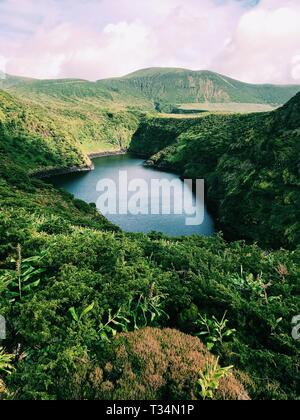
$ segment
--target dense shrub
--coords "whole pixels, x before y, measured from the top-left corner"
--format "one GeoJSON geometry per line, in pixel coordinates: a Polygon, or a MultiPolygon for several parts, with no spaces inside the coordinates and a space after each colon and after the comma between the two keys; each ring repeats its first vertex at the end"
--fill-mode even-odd
{"type": "MultiPolygon", "coordinates": [[[[118,334],[112,344],[104,343],[101,327],[122,308],[147,303],[154,290],[160,290],[159,310],[169,316],[153,318],[150,310],[145,322],[152,318],[152,326],[162,329],[168,327],[195,335],[202,334],[200,318],[216,322],[226,316],[228,329],[236,331],[229,339],[219,340],[212,350],[222,366],[234,365],[236,374],[252,399],[298,399],[300,394],[299,342],[291,337],[291,321],[300,309],[300,250],[297,239],[298,227],[297,156],[293,153],[297,130],[283,141],[279,136],[276,154],[285,170],[280,172],[290,195],[284,199],[289,217],[283,225],[282,212],[277,205],[285,188],[276,178],[278,190],[273,206],[280,216],[271,232],[266,229],[270,208],[265,206],[273,195],[262,198],[261,191],[267,187],[263,165],[267,156],[258,147],[253,154],[262,157],[258,166],[262,181],[260,193],[256,195],[256,185],[243,217],[235,217],[237,232],[257,203],[260,217],[266,222],[255,226],[247,219],[261,242],[269,243],[282,234],[283,238],[295,238],[288,244],[295,249],[271,251],[243,241],[228,243],[219,235],[209,238],[199,236],[175,238],[168,238],[161,234],[126,234],[113,226],[92,207],[76,200],[69,194],[58,191],[43,182],[30,179],[27,174],[30,158],[23,167],[21,154],[15,163],[5,147],[14,139],[5,137],[0,163],[0,312],[7,320],[8,339],[4,343],[7,352],[14,355],[14,371],[3,378],[8,390],[7,397],[18,399],[86,399],[112,397],[132,392],[140,396],[190,398],[195,396],[196,365],[202,366],[206,356],[211,357],[197,339],[169,330],[146,330],[119,336],[122,329],[118,324],[108,337],[118,334]],[[155,367],[158,376],[153,375],[153,360],[159,361],[155,367]],[[149,374],[151,388],[144,387],[149,374]],[[124,387],[118,387],[117,379],[123,381],[124,387]],[[289,149],[288,154],[282,149],[283,145],[289,149]],[[130,381],[130,390],[125,384],[130,381]]],[[[201,141],[196,121],[188,141],[182,137],[179,149],[171,134],[176,127],[171,127],[166,141],[172,149],[162,151],[161,158],[197,175],[202,168],[212,174],[211,185],[225,185],[212,175],[220,153],[224,153],[224,135],[229,133],[228,117],[221,117],[220,124],[227,129],[221,133],[215,132],[210,144],[206,136],[215,117],[210,117],[206,134],[201,141]],[[198,152],[205,144],[210,153],[201,161],[198,152]],[[192,149],[192,166],[185,167],[183,156],[189,157],[192,149]]],[[[219,163],[226,167],[226,187],[234,187],[223,203],[224,215],[229,207],[236,211],[243,205],[243,184],[237,174],[249,171],[251,166],[243,154],[243,144],[232,143],[233,160],[220,159],[219,163]],[[240,150],[238,158],[234,147],[240,150]]],[[[239,398],[242,387],[230,375],[230,381],[217,398],[239,398]]],[[[287,119],[284,108],[276,123],[293,130],[298,121],[287,119]]],[[[253,118],[233,116],[230,124],[249,122],[252,128],[253,118]]],[[[262,141],[263,148],[274,151],[271,135],[262,141]]],[[[272,116],[252,117],[270,123],[273,131],[275,123],[272,116]]],[[[21,153],[31,150],[32,144],[27,138],[21,153]]],[[[251,136],[247,158],[251,155],[254,140],[251,136]]],[[[130,321],[129,332],[134,323],[130,321]]]]}
{"type": "MultiPolygon", "coordinates": [[[[106,353],[101,368],[97,367],[90,375],[91,386],[94,388],[95,398],[115,400],[155,400],[159,399],[176,400],[189,400],[194,399],[198,396],[196,384],[201,372],[205,370],[206,365],[214,364],[215,359],[198,339],[170,329],[163,330],[147,328],[146,329],[127,334],[120,334],[106,349],[106,353]]],[[[219,387],[214,396],[215,399],[232,399],[237,400],[249,398],[243,387],[237,380],[231,372],[220,381],[219,387]]]]}

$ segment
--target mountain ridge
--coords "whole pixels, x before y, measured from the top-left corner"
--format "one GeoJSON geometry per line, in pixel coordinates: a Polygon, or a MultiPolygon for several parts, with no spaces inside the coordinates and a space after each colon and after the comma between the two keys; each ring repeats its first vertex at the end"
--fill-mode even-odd
{"type": "Polygon", "coordinates": [[[226,103],[230,102],[245,103],[259,103],[281,105],[285,103],[300,91],[300,85],[251,84],[236,80],[227,76],[207,70],[200,70],[200,71],[177,68],[169,68],[153,67],[145,69],[139,70],[119,78],[105,79],[96,82],[109,88],[122,90],[132,95],[139,94],[148,99],[159,102],[163,102],[175,104],[182,103],[196,103],[215,102],[226,103]]]}
{"type": "MultiPolygon", "coordinates": [[[[110,100],[113,95],[121,97],[123,102],[127,98],[132,101],[136,100],[157,103],[177,104],[196,103],[250,103],[280,105],[284,104],[300,91],[300,85],[294,84],[281,85],[271,84],[254,84],[243,82],[221,74],[207,70],[191,70],[182,68],[162,67],[150,67],[145,69],[138,70],[121,77],[101,79],[94,82],[79,78],[61,79],[35,79],[9,75],[0,81],[0,88],[17,92],[15,93],[38,94],[45,93],[49,95],[51,90],[61,90],[64,97],[78,96],[78,89],[83,97],[101,96],[105,100],[110,100]]],[[[139,106],[148,106],[144,103],[139,106]]]]}
{"type": "Polygon", "coordinates": [[[210,70],[205,69],[199,70],[195,70],[186,68],[174,67],[149,67],[145,68],[131,72],[123,76],[111,78],[105,78],[97,80],[97,82],[104,80],[124,79],[133,77],[138,76],[147,75],[151,75],[151,73],[155,73],[176,74],[183,73],[187,72],[193,74],[207,74],[219,76],[222,80],[224,78],[228,80],[235,81],[251,86],[255,85],[256,86],[268,86],[283,87],[300,86],[300,84],[294,83],[278,83],[280,84],[272,83],[252,83],[248,82],[228,76],[224,74],[210,70]]]}

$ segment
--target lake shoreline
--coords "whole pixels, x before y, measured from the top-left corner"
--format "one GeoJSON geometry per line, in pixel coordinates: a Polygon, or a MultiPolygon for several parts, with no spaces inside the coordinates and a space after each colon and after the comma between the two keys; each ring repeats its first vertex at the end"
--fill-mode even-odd
{"type": "MultiPolygon", "coordinates": [[[[169,198],[168,190],[159,194],[153,194],[153,182],[158,181],[167,182],[167,188],[176,179],[180,180],[179,175],[166,171],[159,171],[155,168],[145,168],[143,159],[129,154],[121,155],[115,157],[102,157],[94,160],[95,170],[81,176],[59,176],[51,180],[52,185],[56,188],[64,190],[68,192],[78,199],[88,203],[98,204],[98,210],[112,223],[126,232],[145,233],[153,231],[161,232],[170,236],[190,236],[196,234],[211,236],[215,235],[214,221],[204,204],[200,199],[194,200],[192,188],[185,192],[186,194],[184,206],[195,206],[188,211],[183,206],[183,181],[180,182],[180,189],[175,189],[174,194],[179,198],[173,201],[171,197],[171,191],[169,198]],[[138,200],[134,196],[130,188],[131,182],[136,182],[136,180],[143,181],[143,192],[138,200]],[[201,218],[204,213],[204,218],[203,222],[187,223],[187,218],[201,218]],[[182,213],[174,213],[173,204],[182,202],[181,207],[182,213]],[[107,187],[109,192],[108,201],[99,200],[107,187]],[[111,204],[116,208],[108,212],[106,207],[111,204]],[[164,213],[163,209],[170,207],[169,213],[164,213]],[[158,212],[152,213],[152,208],[159,208],[158,212]],[[119,212],[119,209],[126,209],[125,212],[119,212]],[[100,180],[102,186],[98,187],[100,180]]],[[[137,190],[135,196],[139,194],[137,190]]]]}
{"type": "Polygon", "coordinates": [[[50,178],[54,176],[65,175],[73,173],[88,172],[94,170],[94,166],[91,162],[91,165],[84,166],[78,167],[67,167],[46,169],[31,173],[30,176],[37,179],[45,179],[50,178]]]}
{"type": "Polygon", "coordinates": [[[94,159],[102,157],[118,156],[127,154],[128,153],[127,150],[123,149],[122,150],[110,151],[99,152],[95,152],[88,154],[89,159],[93,160],[94,159]]]}
{"type": "MultiPolygon", "coordinates": [[[[227,231],[225,225],[220,222],[219,213],[215,202],[211,200],[209,195],[207,187],[205,183],[205,204],[209,212],[212,216],[214,221],[216,232],[223,233],[226,240],[230,242],[234,240],[231,236],[227,231]]],[[[148,155],[143,155],[143,158],[145,158],[144,167],[147,168],[164,172],[177,174],[182,181],[186,178],[183,172],[170,164],[164,163],[157,163],[148,155]]],[[[193,190],[195,187],[195,179],[192,179],[193,183],[193,190]]],[[[135,154],[138,156],[142,157],[143,154],[135,154]]]]}
{"type": "Polygon", "coordinates": [[[46,179],[55,176],[65,175],[74,173],[89,172],[95,170],[94,165],[92,161],[97,158],[104,157],[114,156],[118,156],[127,154],[127,150],[118,150],[114,151],[110,151],[94,152],[86,155],[90,163],[86,165],[69,167],[46,168],[42,170],[39,170],[30,174],[30,176],[39,179],[46,179]]]}

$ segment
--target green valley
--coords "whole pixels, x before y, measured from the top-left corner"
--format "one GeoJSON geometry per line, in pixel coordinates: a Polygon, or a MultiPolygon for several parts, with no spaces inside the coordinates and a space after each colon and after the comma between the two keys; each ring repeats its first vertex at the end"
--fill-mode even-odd
{"type": "Polygon", "coordinates": [[[40,80],[15,77],[7,75],[0,83],[0,88],[17,98],[39,118],[45,116],[54,123],[65,136],[78,143],[80,148],[87,153],[119,150],[128,147],[131,138],[138,126],[138,122],[145,113],[170,113],[185,109],[195,111],[222,112],[249,112],[268,111],[282,105],[300,91],[300,86],[294,85],[281,86],[269,85],[253,85],[240,82],[212,72],[197,72],[180,69],[168,69],[154,68],[139,71],[122,78],[110,79],[93,82],[78,79],[56,80],[40,80]]]}
{"type": "Polygon", "coordinates": [[[300,243],[300,207],[298,158],[300,151],[300,139],[299,134],[300,96],[299,94],[283,107],[270,113],[242,115],[208,115],[199,119],[185,120],[154,118],[145,118],[135,134],[129,150],[138,153],[143,153],[145,157],[150,158],[149,164],[162,168],[178,171],[185,178],[205,178],[207,186],[207,197],[211,207],[216,213],[220,227],[230,239],[244,238],[267,247],[293,247],[300,243]]]}
{"type": "Polygon", "coordinates": [[[249,85],[209,72],[194,72],[177,69],[148,69],[122,78],[91,82],[80,80],[61,80],[43,81],[10,77],[1,82],[0,99],[0,314],[6,321],[7,336],[0,347],[0,400],[209,400],[296,400],[300,398],[299,342],[292,335],[292,319],[300,313],[300,167],[300,86],[249,85]],[[127,233],[112,224],[96,210],[94,205],[86,203],[34,176],[36,172],[52,169],[91,169],[90,153],[123,150],[145,157],[149,166],[176,172],[185,177],[205,179],[207,200],[221,232],[211,237],[195,236],[170,238],[160,233],[127,233]],[[274,111],[248,114],[241,113],[211,112],[190,116],[169,114],[173,105],[211,103],[258,104],[278,108],[274,111]]]}

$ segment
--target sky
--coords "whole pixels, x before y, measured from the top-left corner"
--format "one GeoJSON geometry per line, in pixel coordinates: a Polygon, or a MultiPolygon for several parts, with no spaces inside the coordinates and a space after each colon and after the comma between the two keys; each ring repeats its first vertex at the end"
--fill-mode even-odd
{"type": "Polygon", "coordinates": [[[38,0],[0,0],[0,70],[9,74],[38,78],[81,78],[91,80],[120,76],[142,68],[155,67],[178,67],[196,70],[212,70],[246,82],[255,83],[300,83],[300,0],[38,0]]]}

